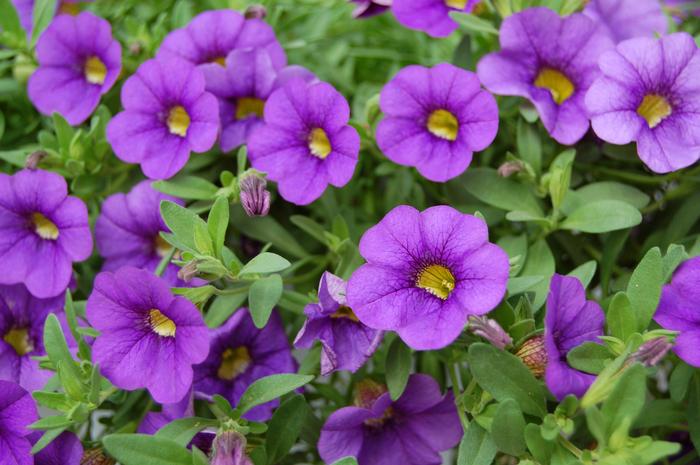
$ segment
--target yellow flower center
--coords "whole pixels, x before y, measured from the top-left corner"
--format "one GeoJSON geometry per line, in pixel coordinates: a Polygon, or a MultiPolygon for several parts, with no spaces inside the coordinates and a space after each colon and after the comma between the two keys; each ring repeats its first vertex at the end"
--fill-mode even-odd
{"type": "Polygon", "coordinates": [[[311,132],[308,139],[308,146],[312,154],[320,159],[324,159],[331,153],[332,149],[330,142],[326,133],[322,128],[314,128],[311,132]]]}
{"type": "Polygon", "coordinates": [[[249,352],[245,346],[241,346],[234,349],[228,348],[223,352],[220,366],[217,372],[217,375],[220,379],[228,381],[232,380],[241,374],[247,369],[251,362],[251,358],[249,352]]]}
{"type": "Polygon", "coordinates": [[[466,6],[468,0],[445,0],[444,2],[447,7],[463,10],[466,6]]]}
{"type": "Polygon", "coordinates": [[[85,62],[84,67],[84,74],[87,81],[92,84],[96,84],[101,85],[104,83],[107,73],[107,69],[105,65],[98,57],[93,56],[88,58],[85,62]]]}
{"type": "Polygon", "coordinates": [[[434,111],[428,116],[427,127],[430,132],[437,137],[447,140],[452,141],[456,140],[459,129],[459,124],[457,119],[450,111],[439,109],[434,111]]]}
{"type": "Polygon", "coordinates": [[[359,322],[359,320],[352,310],[352,309],[346,306],[340,306],[331,316],[331,318],[345,318],[355,322],[359,322]]]}
{"type": "Polygon", "coordinates": [[[183,107],[179,105],[171,108],[167,119],[167,123],[170,133],[178,136],[185,137],[191,122],[190,118],[187,112],[183,107]]]}
{"type": "Polygon", "coordinates": [[[80,12],[80,7],[78,3],[68,3],[62,2],[60,6],[59,5],[58,13],[61,14],[78,15],[80,12]]]}
{"type": "Polygon", "coordinates": [[[59,231],[56,225],[50,220],[42,214],[37,212],[32,214],[31,220],[34,230],[37,235],[43,239],[50,240],[56,240],[59,236],[59,231]]]}
{"type": "Polygon", "coordinates": [[[173,247],[159,235],[157,235],[154,240],[154,247],[156,252],[159,257],[164,257],[169,254],[173,247]]]}
{"type": "Polygon", "coordinates": [[[236,119],[239,120],[244,119],[250,116],[255,116],[263,118],[265,102],[261,99],[249,97],[238,98],[236,102],[236,119]]]}
{"type": "Polygon", "coordinates": [[[13,347],[17,354],[21,356],[33,351],[34,347],[30,338],[27,328],[13,328],[4,335],[3,340],[8,344],[13,347]]]}
{"type": "Polygon", "coordinates": [[[172,320],[156,309],[151,309],[149,312],[148,323],[153,331],[160,336],[165,337],[174,337],[176,332],[176,325],[172,320]]]}
{"type": "Polygon", "coordinates": [[[226,57],[222,56],[220,56],[213,58],[210,63],[214,63],[224,67],[226,66],[226,57]]]}
{"type": "Polygon", "coordinates": [[[443,300],[446,300],[455,287],[455,278],[449,269],[441,265],[430,265],[421,270],[416,279],[416,286],[425,290],[429,293],[443,300]]]}
{"type": "Polygon", "coordinates": [[[575,87],[566,75],[557,70],[550,68],[543,68],[536,77],[534,84],[537,87],[549,90],[553,99],[557,104],[561,104],[571,97],[575,90],[575,87]]]}
{"type": "Polygon", "coordinates": [[[672,113],[672,108],[667,100],[662,96],[655,94],[648,94],[643,99],[637,110],[637,114],[644,118],[650,128],[653,128],[659,124],[672,113]]]}

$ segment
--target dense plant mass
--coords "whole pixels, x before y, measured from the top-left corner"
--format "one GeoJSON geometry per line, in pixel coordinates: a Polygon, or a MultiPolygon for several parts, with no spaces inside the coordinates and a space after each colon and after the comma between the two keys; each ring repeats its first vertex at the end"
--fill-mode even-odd
{"type": "Polygon", "coordinates": [[[440,465],[635,465],[700,463],[700,103],[700,0],[215,0],[0,0],[0,465],[440,465]]]}

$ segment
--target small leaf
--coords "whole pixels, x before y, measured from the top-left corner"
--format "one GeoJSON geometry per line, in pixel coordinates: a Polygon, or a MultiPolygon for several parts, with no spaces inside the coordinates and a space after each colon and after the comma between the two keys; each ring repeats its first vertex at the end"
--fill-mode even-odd
{"type": "Polygon", "coordinates": [[[215,197],[218,189],[213,183],[196,176],[183,175],[166,181],[163,180],[154,182],[152,185],[153,188],[163,193],[183,199],[202,200],[208,200],[215,197]]]}
{"type": "Polygon", "coordinates": [[[228,294],[216,296],[209,307],[205,316],[205,322],[209,328],[216,328],[222,325],[233,313],[239,309],[248,296],[248,288],[242,288],[240,293],[232,294],[228,294]]]}
{"type": "Polygon", "coordinates": [[[267,432],[265,446],[266,450],[267,462],[270,465],[278,463],[289,451],[296,442],[307,419],[309,412],[309,407],[304,397],[300,395],[295,395],[284,402],[275,411],[272,418],[269,423],[269,428],[267,432]]]}
{"type": "Polygon", "coordinates": [[[587,373],[598,374],[604,369],[605,365],[612,357],[610,352],[605,345],[590,342],[586,342],[574,348],[567,353],[567,361],[573,368],[587,373]]]}
{"type": "Polygon", "coordinates": [[[561,229],[576,230],[588,233],[601,233],[629,228],[640,224],[642,219],[641,213],[635,208],[624,202],[613,200],[605,200],[592,203],[585,204],[572,212],[560,225],[561,229]]]}
{"type": "Polygon", "coordinates": [[[57,10],[57,6],[58,0],[35,0],[32,15],[33,20],[31,40],[32,49],[40,36],[52,20],[57,10]]]}
{"type": "Polygon", "coordinates": [[[601,412],[606,421],[608,437],[612,439],[613,435],[626,439],[628,432],[637,416],[641,413],[645,403],[646,384],[645,380],[646,376],[645,368],[639,363],[633,365],[625,370],[608,398],[603,405],[601,412]]]}
{"type": "Polygon", "coordinates": [[[227,230],[229,222],[229,206],[228,199],[224,196],[218,196],[211,209],[208,216],[207,225],[210,237],[211,237],[213,245],[214,256],[218,258],[222,258],[222,252],[224,245],[227,230]]]}
{"type": "Polygon", "coordinates": [[[191,465],[192,461],[191,453],[183,446],[174,441],[157,436],[138,434],[113,434],[104,437],[103,444],[108,453],[123,465],[191,465]]]}
{"type": "Polygon", "coordinates": [[[523,415],[516,401],[509,399],[501,401],[494,416],[491,431],[493,440],[499,450],[510,455],[517,456],[521,455],[525,450],[524,430],[526,425],[523,415]]]}
{"type": "Polygon", "coordinates": [[[396,400],[402,395],[408,381],[410,373],[412,360],[411,353],[411,349],[397,337],[391,344],[388,349],[385,364],[386,380],[390,395],[392,400],[396,400]]]}
{"type": "Polygon", "coordinates": [[[647,328],[656,310],[660,299],[663,282],[663,263],[660,250],[657,246],[648,251],[632,274],[627,287],[627,296],[636,315],[637,323],[637,329],[642,332],[647,328]]]}
{"type": "Polygon", "coordinates": [[[0,30],[5,31],[9,33],[19,40],[23,39],[25,33],[21,26],[18,14],[10,0],[0,0],[0,30]]]}
{"type": "Polygon", "coordinates": [[[197,433],[208,427],[215,427],[219,425],[219,421],[213,419],[194,417],[187,417],[174,420],[162,427],[157,431],[156,436],[171,440],[182,446],[187,446],[197,433]]]}
{"type": "Polygon", "coordinates": [[[193,253],[196,249],[195,242],[195,225],[198,224],[206,228],[206,224],[196,213],[170,201],[162,201],[160,205],[160,211],[163,219],[166,224],[178,241],[193,253]]]}
{"type": "Polygon", "coordinates": [[[594,276],[597,268],[597,263],[594,259],[581,265],[568,273],[568,276],[572,276],[577,277],[582,284],[584,288],[587,288],[594,276]]]}
{"type": "Polygon", "coordinates": [[[508,211],[521,211],[529,213],[535,217],[544,217],[543,212],[539,202],[530,188],[513,180],[499,176],[495,170],[487,168],[473,168],[460,177],[461,185],[471,194],[489,205],[508,211]]]}
{"type": "Polygon", "coordinates": [[[617,337],[625,343],[630,336],[636,332],[637,326],[637,320],[630,301],[625,292],[619,292],[611,298],[606,317],[606,321],[609,335],[617,337]]]}
{"type": "Polygon", "coordinates": [[[31,450],[31,454],[37,454],[47,446],[55,439],[64,432],[67,427],[60,428],[50,429],[44,432],[40,439],[34,444],[31,450]]]}
{"type": "Polygon", "coordinates": [[[257,328],[263,328],[267,324],[273,308],[278,303],[283,291],[283,281],[279,274],[274,274],[255,281],[250,287],[248,296],[250,312],[254,323],[257,328]]]}
{"type": "Polygon", "coordinates": [[[345,457],[338,460],[332,463],[331,465],[358,465],[357,459],[355,457],[349,456],[350,457],[345,457]]]}
{"type": "Polygon", "coordinates": [[[291,266],[290,262],[284,258],[276,254],[268,252],[263,252],[252,259],[246,264],[243,267],[239,273],[239,277],[247,274],[272,273],[281,271],[291,266]]]}
{"type": "Polygon", "coordinates": [[[457,462],[457,465],[491,465],[492,462],[497,452],[497,448],[488,432],[476,423],[469,424],[469,426],[460,443],[457,462]]]}
{"type": "Polygon", "coordinates": [[[498,30],[489,21],[471,14],[467,14],[459,12],[451,12],[450,17],[459,23],[462,29],[470,33],[483,33],[487,34],[498,35],[498,30]]]}
{"type": "Polygon", "coordinates": [[[236,409],[243,415],[254,407],[258,406],[280,397],[303,386],[315,378],[311,375],[285,374],[275,374],[259,379],[252,383],[241,396],[236,409]]]}

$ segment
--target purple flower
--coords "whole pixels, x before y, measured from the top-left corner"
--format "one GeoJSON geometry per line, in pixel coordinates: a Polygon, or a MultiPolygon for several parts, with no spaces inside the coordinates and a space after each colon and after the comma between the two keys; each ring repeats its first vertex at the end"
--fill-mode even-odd
{"type": "Polygon", "coordinates": [[[398,206],[391,211],[376,225],[365,232],[360,241],[360,252],[367,262],[354,272],[349,282],[347,292],[348,303],[361,322],[372,328],[384,330],[394,330],[411,347],[418,350],[441,348],[451,343],[463,330],[469,315],[485,314],[495,307],[504,296],[509,272],[509,258],[500,247],[488,242],[488,230],[485,221],[471,215],[463,214],[448,206],[436,206],[421,212],[410,206],[398,206]]]}
{"type": "Polygon", "coordinates": [[[544,342],[547,355],[547,364],[545,374],[545,381],[550,391],[560,400],[570,394],[582,396],[594,380],[596,376],[581,372],[569,366],[566,357],[569,351],[575,347],[585,342],[596,342],[598,336],[603,335],[604,314],[598,302],[587,300],[583,286],[577,278],[554,274],[552,278],[546,308],[544,342]]]}
{"type": "Polygon", "coordinates": [[[658,0],[590,0],[583,12],[599,24],[600,28],[611,37],[615,43],[631,38],[644,36],[652,37],[656,34],[665,34],[668,29],[668,21],[658,0]]]}
{"type": "MultiPolygon", "coordinates": [[[[171,252],[172,246],[160,237],[160,232],[170,232],[160,215],[159,204],[165,200],[184,205],[182,201],[157,191],[151,187],[151,181],[141,181],[128,194],[118,193],[108,197],[102,204],[102,210],[95,224],[95,235],[98,251],[105,259],[102,271],[114,271],[123,266],[132,266],[154,272],[164,256],[171,252]]],[[[163,278],[170,284],[176,286],[186,285],[177,278],[179,267],[171,263],[164,269],[163,278]]]]}
{"type": "Polygon", "coordinates": [[[206,327],[199,311],[191,302],[183,297],[172,295],[168,286],[163,280],[146,271],[125,266],[114,273],[106,272],[99,273],[94,282],[94,289],[87,302],[86,313],[91,325],[101,333],[93,345],[93,360],[100,365],[102,373],[117,387],[127,390],[146,388],[158,403],[173,403],[181,400],[191,387],[193,374],[192,365],[205,360],[209,350],[206,327]]]}
{"type": "Polygon", "coordinates": [[[154,179],[164,179],[174,176],[186,163],[191,151],[204,152],[212,148],[217,138],[219,126],[217,101],[213,95],[205,91],[204,75],[199,69],[181,59],[169,58],[149,60],[140,65],[135,74],[128,79],[122,88],[121,99],[124,110],[113,118],[107,127],[107,138],[118,158],[127,163],[140,163],[145,176],[154,179]]]}
{"type": "Polygon", "coordinates": [[[381,91],[380,107],[386,116],[378,125],[376,138],[379,146],[387,157],[398,164],[416,167],[421,175],[433,181],[443,182],[462,174],[471,163],[473,152],[482,150],[489,146],[494,139],[498,129],[498,109],[494,96],[481,89],[479,80],[474,73],[444,63],[431,68],[415,65],[403,68],[381,91]]]}
{"type": "Polygon", "coordinates": [[[327,465],[343,457],[350,456],[356,457],[359,465],[392,464],[415,464],[438,465],[443,463],[439,453],[455,446],[462,438],[462,430],[452,394],[441,395],[439,384],[429,376],[422,374],[412,374],[409,379],[404,392],[397,401],[392,402],[386,390],[374,383],[357,386],[360,395],[356,405],[342,408],[331,414],[322,428],[318,445],[320,456],[327,465]]]}
{"type": "MultiPolygon", "coordinates": [[[[80,440],[73,432],[65,431],[57,437],[38,453],[34,457],[34,465],[80,465],[84,450],[80,440]]],[[[41,432],[35,431],[28,437],[32,443],[36,443],[42,436],[41,432]]]]}
{"type": "Polygon", "coordinates": [[[238,12],[231,10],[215,10],[204,12],[193,18],[186,27],[172,31],[164,40],[159,49],[157,58],[170,58],[175,57],[183,59],[200,68],[204,74],[208,83],[210,73],[218,66],[224,66],[226,58],[231,52],[237,49],[261,49],[267,51],[275,68],[280,69],[286,65],[286,56],[283,49],[277,40],[273,29],[261,19],[246,19],[238,12]]]}
{"type": "Polygon", "coordinates": [[[40,112],[46,115],[58,112],[72,125],[80,124],[90,116],[99,103],[101,96],[111,89],[118,77],[121,70],[121,48],[118,42],[113,39],[109,22],[88,12],[82,12],[78,16],[64,15],[57,16],[42,34],[36,50],[39,67],[28,80],[28,93],[31,101],[40,112]]]}
{"type": "Polygon", "coordinates": [[[361,367],[374,352],[382,340],[383,332],[372,329],[362,324],[347,303],[346,298],[346,292],[347,282],[329,272],[323,272],[319,286],[319,304],[307,304],[304,310],[307,319],[297,336],[295,342],[295,347],[310,348],[315,340],[320,340],[322,348],[321,361],[321,375],[327,375],[335,370],[346,370],[354,372],[361,367]]]}
{"type": "Polygon", "coordinates": [[[675,33],[658,39],[644,38],[632,39],[619,44],[616,50],[611,50],[602,56],[599,63],[602,74],[591,87],[586,96],[586,101],[595,133],[602,139],[613,144],[627,144],[635,140],[639,157],[653,172],[664,173],[687,167],[697,161],[700,156],[700,80],[696,79],[700,71],[700,52],[692,36],[686,33],[675,33]]]}
{"type": "Polygon", "coordinates": [[[352,177],[358,158],[360,139],[356,130],[348,125],[350,110],[346,99],[329,84],[323,82],[308,83],[301,79],[293,79],[271,94],[265,106],[264,117],[265,123],[249,137],[248,153],[253,168],[268,173],[268,178],[277,182],[280,195],[287,201],[300,205],[306,205],[320,197],[329,183],[336,187],[343,187],[352,177]]]}
{"type": "Polygon", "coordinates": [[[392,0],[350,0],[357,5],[353,13],[353,17],[358,18],[367,18],[384,12],[390,8],[392,4],[392,0]]]}
{"type": "Polygon", "coordinates": [[[453,11],[470,12],[479,0],[393,0],[392,10],[399,23],[408,28],[424,31],[431,36],[436,37],[447,37],[458,28],[458,23],[449,17],[449,13],[453,11]]]}
{"type": "Polygon", "coordinates": [[[67,195],[67,186],[65,180],[57,174],[41,170],[22,170],[11,176],[0,172],[0,260],[3,264],[3,271],[0,275],[0,284],[24,283],[33,295],[40,298],[54,297],[64,292],[70,282],[73,262],[83,261],[90,256],[92,249],[92,239],[89,227],[87,209],[83,201],[76,197],[67,195]]]}
{"type": "Polygon", "coordinates": [[[611,39],[597,28],[596,23],[586,16],[579,13],[563,18],[547,8],[540,7],[527,9],[503,20],[500,31],[501,51],[484,56],[478,64],[478,75],[485,87],[495,94],[520,96],[529,99],[535,106],[546,129],[554,139],[563,144],[571,145],[581,139],[588,129],[589,122],[584,100],[586,92],[600,72],[597,63],[601,54],[613,46],[611,39]]]}
{"type": "Polygon", "coordinates": [[[30,440],[26,437],[32,432],[25,427],[38,420],[38,414],[33,400],[29,393],[17,384],[9,381],[0,381],[0,463],[11,465],[34,465],[34,459],[30,452],[32,446],[30,440]]]}
{"type": "MultiPolygon", "coordinates": [[[[262,329],[256,328],[248,310],[244,308],[238,310],[224,325],[209,332],[211,350],[206,360],[195,367],[194,390],[209,395],[219,394],[235,405],[247,387],[259,378],[280,373],[291,373],[296,371],[296,363],[293,358],[281,319],[277,313],[273,313],[266,326],[262,329]]],[[[264,421],[270,418],[273,410],[280,402],[276,400],[254,408],[244,416],[249,420],[264,421]]]]}
{"type": "Polygon", "coordinates": [[[653,319],[663,328],[680,332],[675,341],[674,352],[683,360],[694,367],[700,367],[700,313],[697,309],[700,302],[700,257],[695,257],[686,261],[675,271],[671,283],[664,286],[658,308],[653,319]]]}

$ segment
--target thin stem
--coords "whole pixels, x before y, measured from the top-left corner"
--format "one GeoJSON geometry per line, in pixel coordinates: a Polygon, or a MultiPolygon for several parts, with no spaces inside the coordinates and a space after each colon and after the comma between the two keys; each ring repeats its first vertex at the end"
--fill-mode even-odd
{"type": "Polygon", "coordinates": [[[559,435],[559,443],[568,450],[578,459],[580,459],[582,454],[582,451],[576,446],[563,436],[559,435]]]}
{"type": "Polygon", "coordinates": [[[458,370],[457,363],[453,363],[449,370],[449,374],[451,382],[456,405],[457,409],[459,415],[463,430],[466,431],[469,426],[469,422],[466,416],[462,405],[457,402],[461,395],[459,385],[459,375],[458,370]]]}
{"type": "Polygon", "coordinates": [[[175,248],[171,248],[169,252],[162,258],[158,266],[155,271],[155,275],[161,277],[165,269],[172,259],[176,251],[176,249],[175,248]]]}

